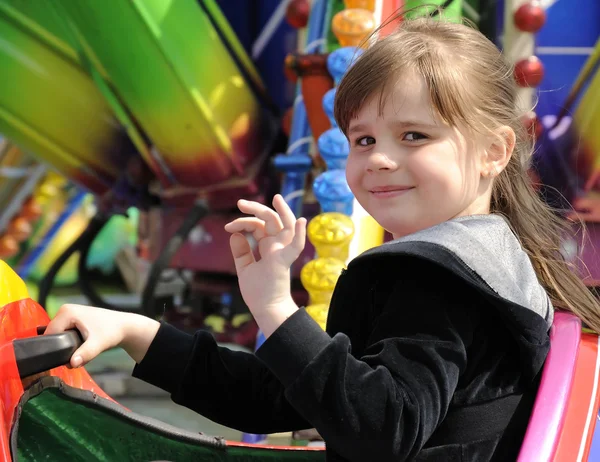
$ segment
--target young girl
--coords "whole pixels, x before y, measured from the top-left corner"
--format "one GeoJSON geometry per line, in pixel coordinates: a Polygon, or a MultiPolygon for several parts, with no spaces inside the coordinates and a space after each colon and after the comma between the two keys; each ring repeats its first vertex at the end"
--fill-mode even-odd
{"type": "Polygon", "coordinates": [[[239,201],[240,210],[249,215],[227,224],[242,295],[267,339],[255,355],[220,348],[209,333],[185,334],[168,325],[141,316],[71,305],[64,306],[46,330],[50,334],[77,327],[87,339],[70,361],[74,367],[84,364],[109,347],[122,346],[137,363],[133,374],[171,393],[174,401],[224,425],[255,434],[316,428],[326,442],[328,461],[459,461],[516,460],[537,388],[537,381],[549,349],[549,333],[554,307],[573,311],[597,332],[600,328],[597,303],[559,255],[561,224],[535,195],[526,172],[533,147],[516,111],[516,88],[510,67],[495,46],[476,30],[457,24],[421,19],[405,21],[395,33],[377,42],[360,57],[338,86],[335,115],[351,146],[347,167],[347,181],[360,204],[396,239],[354,259],[337,282],[325,333],[290,297],[290,266],[304,248],[305,219],[296,219],[281,197],[275,197],[273,210],[255,202],[239,201]],[[261,256],[257,262],[243,233],[252,233],[261,256]]]}

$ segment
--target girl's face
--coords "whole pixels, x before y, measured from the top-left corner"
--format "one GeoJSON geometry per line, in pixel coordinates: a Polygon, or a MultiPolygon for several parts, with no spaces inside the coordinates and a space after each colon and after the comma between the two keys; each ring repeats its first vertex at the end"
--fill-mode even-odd
{"type": "Polygon", "coordinates": [[[347,181],[358,202],[384,228],[397,238],[438,224],[458,216],[489,213],[491,190],[491,182],[486,177],[489,167],[482,160],[484,151],[465,139],[459,130],[444,123],[436,113],[430,102],[428,89],[422,77],[414,75],[401,81],[387,94],[383,111],[378,111],[378,94],[368,100],[349,127],[350,152],[346,169],[347,181]]]}

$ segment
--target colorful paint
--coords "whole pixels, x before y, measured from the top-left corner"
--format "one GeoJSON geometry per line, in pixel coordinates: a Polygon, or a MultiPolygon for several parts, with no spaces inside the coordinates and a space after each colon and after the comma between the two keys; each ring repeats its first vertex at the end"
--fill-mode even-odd
{"type": "Polygon", "coordinates": [[[198,3],[191,0],[137,0],[116,3],[109,8],[98,2],[61,2],[60,6],[68,18],[86,56],[100,75],[106,75],[107,82],[153,144],[151,159],[146,159],[164,181],[180,185],[197,187],[226,180],[235,175],[243,175],[246,165],[262,152],[269,137],[261,137],[259,131],[264,128],[259,98],[250,83],[258,77],[246,58],[239,57],[229,35],[214,25],[220,18],[214,17],[208,1],[198,3]]]}
{"type": "Polygon", "coordinates": [[[105,192],[115,180],[128,157],[139,152],[165,186],[180,185],[196,188],[246,174],[250,163],[263,154],[273,135],[272,121],[263,108],[264,86],[254,66],[213,0],[186,0],[117,2],[110,9],[101,3],[64,2],[32,4],[10,0],[1,0],[0,5],[0,23],[3,33],[0,43],[0,65],[6,82],[15,82],[15,87],[4,85],[0,91],[0,132],[26,150],[33,153],[95,193],[105,192]]]}
{"type": "Polygon", "coordinates": [[[119,157],[114,155],[128,144],[112,112],[90,78],[82,70],[76,61],[55,46],[56,42],[47,39],[50,35],[40,35],[40,28],[33,23],[23,24],[22,18],[0,2],[0,26],[3,35],[0,41],[0,66],[4,81],[13,84],[0,86],[0,133],[26,151],[49,163],[69,177],[88,187],[91,191],[100,193],[106,190],[119,174],[119,157]]]}

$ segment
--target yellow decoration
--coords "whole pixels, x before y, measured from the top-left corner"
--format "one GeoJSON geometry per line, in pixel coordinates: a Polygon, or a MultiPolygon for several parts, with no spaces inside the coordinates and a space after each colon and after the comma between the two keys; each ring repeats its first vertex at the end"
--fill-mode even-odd
{"type": "Polygon", "coordinates": [[[360,218],[360,233],[357,250],[357,256],[370,249],[378,246],[382,244],[384,240],[384,229],[377,223],[373,217],[369,215],[366,215],[360,218]]]}
{"type": "Polygon", "coordinates": [[[208,315],[204,320],[203,324],[207,327],[211,328],[215,333],[221,333],[221,334],[225,332],[225,327],[226,320],[220,316],[214,315],[208,315]]]}
{"type": "Polygon", "coordinates": [[[362,45],[364,40],[375,30],[376,24],[375,18],[372,12],[368,10],[355,8],[357,9],[346,9],[339,12],[333,17],[332,24],[332,30],[342,47],[349,46],[358,46],[362,45]]]}
{"type": "Polygon", "coordinates": [[[354,234],[354,224],[349,216],[336,212],[327,212],[318,215],[312,219],[308,225],[307,230],[308,238],[315,248],[319,257],[330,258],[336,258],[343,261],[347,261],[350,243],[354,234]]]}
{"type": "Polygon", "coordinates": [[[321,327],[324,331],[326,329],[326,325],[329,307],[328,304],[313,304],[306,307],[306,311],[321,327]]]}
{"type": "Polygon", "coordinates": [[[338,259],[332,258],[318,258],[309,262],[302,268],[300,276],[302,284],[309,294],[311,304],[328,304],[331,299],[336,282],[345,266],[344,262],[338,259]]]}
{"type": "Polygon", "coordinates": [[[253,319],[251,314],[249,313],[241,313],[243,314],[238,314],[233,316],[231,320],[231,324],[233,328],[238,328],[244,324],[251,321],[253,319]]]}
{"type": "Polygon", "coordinates": [[[24,282],[13,270],[10,266],[0,259],[0,309],[10,303],[29,298],[29,294],[26,286],[24,282]]]}
{"type": "Polygon", "coordinates": [[[345,7],[348,9],[365,9],[371,12],[375,13],[375,0],[344,0],[345,7]]]}
{"type": "MultiPolygon", "coordinates": [[[[593,72],[594,66],[597,66],[600,61],[600,41],[598,41],[595,50],[586,63],[578,78],[578,86],[579,90],[588,82],[588,87],[577,106],[573,119],[578,132],[578,136],[586,147],[584,160],[589,163],[591,168],[586,179],[586,190],[589,191],[598,180],[600,168],[600,134],[597,128],[600,121],[600,106],[599,102],[600,88],[600,70],[593,72]]],[[[573,97],[578,94],[572,91],[573,97]]]]}
{"type": "Polygon", "coordinates": [[[38,184],[33,193],[38,204],[43,205],[55,199],[62,194],[62,190],[67,184],[69,180],[50,170],[45,176],[43,180],[38,184]]]}

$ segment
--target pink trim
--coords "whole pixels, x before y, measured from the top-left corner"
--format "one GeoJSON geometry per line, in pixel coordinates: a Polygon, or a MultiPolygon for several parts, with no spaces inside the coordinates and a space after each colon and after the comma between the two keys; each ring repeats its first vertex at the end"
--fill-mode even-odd
{"type": "Polygon", "coordinates": [[[297,452],[306,451],[317,451],[324,452],[326,448],[318,446],[285,446],[262,444],[258,444],[246,443],[231,441],[227,440],[226,442],[228,447],[242,447],[252,449],[261,450],[267,450],[286,451],[288,452],[293,451],[297,452]]]}
{"type": "Polygon", "coordinates": [[[575,367],[581,336],[581,321],[573,315],[557,311],[550,333],[551,347],[542,374],[540,386],[523,444],[519,455],[518,462],[543,462],[552,460],[556,450],[566,413],[566,409],[575,373],[575,367]]]}

